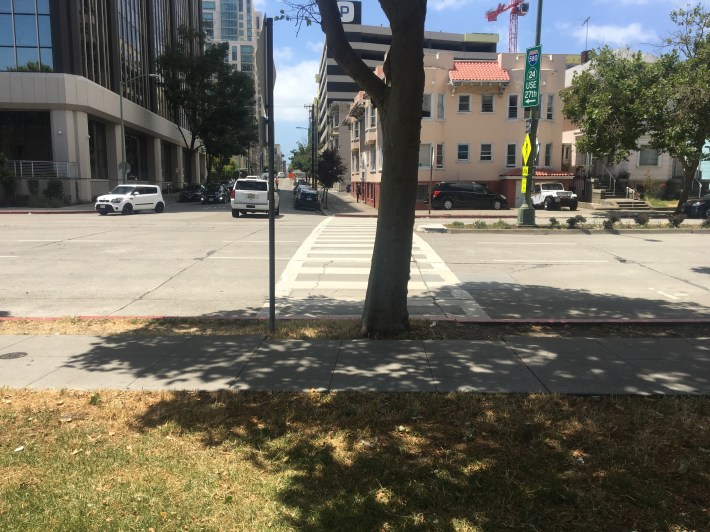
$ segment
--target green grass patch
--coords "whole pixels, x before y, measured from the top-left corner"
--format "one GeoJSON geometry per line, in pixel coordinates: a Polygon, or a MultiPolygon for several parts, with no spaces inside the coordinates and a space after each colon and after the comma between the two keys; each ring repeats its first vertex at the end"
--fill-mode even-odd
{"type": "Polygon", "coordinates": [[[669,200],[655,197],[651,196],[645,196],[644,201],[650,206],[654,208],[673,208],[677,207],[678,203],[677,199],[673,200],[669,200]]]}
{"type": "Polygon", "coordinates": [[[710,526],[707,505],[710,488],[710,401],[705,398],[589,398],[558,396],[509,396],[468,394],[290,393],[187,393],[102,391],[97,401],[93,392],[4,391],[0,412],[0,469],[0,528],[4,530],[444,530],[707,530],[710,526]]]}

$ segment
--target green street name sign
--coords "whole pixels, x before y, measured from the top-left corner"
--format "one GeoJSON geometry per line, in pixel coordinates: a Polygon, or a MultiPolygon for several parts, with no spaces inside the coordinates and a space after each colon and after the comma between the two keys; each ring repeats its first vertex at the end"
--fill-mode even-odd
{"type": "Polygon", "coordinates": [[[524,77],[522,101],[522,108],[538,107],[539,103],[540,68],[541,60],[541,45],[526,49],[526,59],[524,77]]]}

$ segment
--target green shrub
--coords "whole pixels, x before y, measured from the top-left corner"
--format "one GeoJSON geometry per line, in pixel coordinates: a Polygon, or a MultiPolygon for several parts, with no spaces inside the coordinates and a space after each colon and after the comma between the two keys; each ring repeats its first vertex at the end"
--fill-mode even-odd
{"type": "Polygon", "coordinates": [[[633,216],[633,218],[636,224],[640,226],[644,226],[644,227],[648,225],[650,220],[650,215],[646,213],[638,213],[633,216]]]}
{"type": "Polygon", "coordinates": [[[488,227],[487,223],[485,221],[481,220],[477,220],[473,223],[473,227],[476,229],[487,229],[488,227]]]}
{"type": "Polygon", "coordinates": [[[549,220],[549,224],[551,228],[556,228],[560,227],[560,222],[555,217],[551,217],[549,220]]]}
{"type": "Polygon", "coordinates": [[[64,195],[63,184],[61,180],[54,178],[49,180],[45,189],[43,193],[45,197],[52,199],[53,198],[57,199],[62,200],[64,195]]]}
{"type": "Polygon", "coordinates": [[[604,229],[611,230],[613,230],[616,223],[620,222],[621,218],[616,214],[612,213],[608,215],[606,220],[604,220],[603,225],[604,229]]]}
{"type": "Polygon", "coordinates": [[[50,198],[45,195],[39,195],[37,196],[30,196],[27,200],[27,206],[35,208],[59,208],[64,206],[62,199],[58,198],[50,198]]]}
{"type": "Polygon", "coordinates": [[[688,217],[684,214],[680,214],[676,213],[677,214],[671,214],[667,217],[670,226],[675,228],[679,227],[682,223],[688,217]]]}
{"type": "Polygon", "coordinates": [[[510,229],[513,225],[509,224],[503,220],[499,220],[491,224],[491,228],[498,229],[510,229]]]}
{"type": "Polygon", "coordinates": [[[710,219],[706,219],[701,223],[701,227],[704,228],[710,228],[710,219]]]}
{"type": "Polygon", "coordinates": [[[455,222],[451,222],[449,225],[450,228],[464,228],[465,226],[466,225],[462,222],[458,221],[453,221],[455,222]]]}
{"type": "Polygon", "coordinates": [[[586,218],[580,215],[575,216],[567,219],[566,222],[567,223],[569,228],[572,229],[576,228],[579,224],[587,222],[586,218]]]}
{"type": "Polygon", "coordinates": [[[40,191],[40,187],[39,180],[37,179],[28,179],[27,183],[28,191],[30,196],[35,196],[39,195],[40,191]]]}

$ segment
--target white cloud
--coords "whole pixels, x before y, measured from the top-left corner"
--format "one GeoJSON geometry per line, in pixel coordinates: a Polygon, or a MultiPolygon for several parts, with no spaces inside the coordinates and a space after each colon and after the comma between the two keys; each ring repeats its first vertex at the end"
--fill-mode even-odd
{"type": "MultiPolygon", "coordinates": [[[[588,37],[589,47],[606,44],[614,47],[618,46],[633,45],[648,43],[657,42],[659,38],[657,34],[652,30],[647,30],[642,27],[640,23],[631,23],[625,26],[609,25],[599,25],[589,24],[588,31],[588,37]]],[[[567,31],[580,42],[584,43],[587,38],[587,26],[578,26],[573,28],[568,25],[564,25],[559,28],[567,31]]]]}
{"type": "Polygon", "coordinates": [[[322,53],[324,44],[323,41],[308,41],[306,44],[306,48],[316,53],[320,54],[322,53]]]}
{"type": "Polygon", "coordinates": [[[429,5],[433,10],[437,11],[441,11],[451,9],[458,9],[466,5],[471,3],[472,0],[432,0],[429,5]]]}
{"type": "Polygon", "coordinates": [[[300,125],[306,123],[308,119],[308,113],[304,106],[312,104],[318,88],[315,78],[319,69],[319,61],[313,60],[293,64],[285,63],[276,63],[276,69],[277,73],[274,94],[275,113],[278,121],[296,123],[300,125]]]}
{"type": "Polygon", "coordinates": [[[278,48],[274,50],[274,58],[277,63],[282,62],[287,62],[293,59],[294,55],[293,49],[289,47],[285,47],[283,48],[278,48]]]}

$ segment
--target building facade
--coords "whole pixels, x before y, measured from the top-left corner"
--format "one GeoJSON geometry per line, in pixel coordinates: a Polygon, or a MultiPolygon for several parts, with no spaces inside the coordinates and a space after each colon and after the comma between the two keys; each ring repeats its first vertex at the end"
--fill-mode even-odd
{"type": "MultiPolygon", "coordinates": [[[[317,79],[319,86],[316,102],[317,108],[318,141],[320,149],[330,148],[338,150],[346,166],[350,167],[349,149],[351,140],[348,134],[348,128],[343,126],[342,121],[350,105],[360,90],[356,82],[346,74],[332,57],[326,44],[324,44],[317,79]]],[[[387,27],[361,25],[360,20],[359,2],[341,2],[341,4],[351,4],[355,6],[343,18],[343,25],[346,36],[355,53],[369,66],[373,69],[383,64],[385,56],[391,45],[391,29],[387,27]]],[[[479,60],[493,60],[496,56],[496,49],[499,38],[497,34],[483,34],[479,33],[459,34],[426,31],[425,35],[424,52],[428,54],[439,52],[452,53],[456,59],[479,60]]]]}
{"type": "MultiPolygon", "coordinates": [[[[457,60],[454,53],[425,54],[425,90],[423,98],[418,201],[424,208],[430,182],[451,181],[474,181],[484,184],[491,190],[505,195],[510,206],[520,206],[525,199],[520,190],[522,158],[521,152],[526,133],[526,122],[532,110],[521,108],[525,54],[498,54],[495,60],[457,60]]],[[[377,111],[365,93],[361,92],[351,104],[345,120],[349,127],[351,139],[348,156],[351,166],[351,182],[360,183],[366,203],[378,207],[382,167],[382,131],[377,111]]],[[[562,181],[571,187],[573,175],[562,170],[566,155],[562,148],[563,120],[558,92],[564,87],[568,56],[543,54],[541,68],[541,99],[538,137],[540,149],[538,165],[549,179],[562,181]]]]}
{"type": "Polygon", "coordinates": [[[74,201],[86,201],[110,189],[123,180],[158,184],[167,189],[204,178],[204,158],[187,152],[179,127],[184,126],[180,111],[169,106],[155,75],[157,59],[168,44],[177,39],[179,26],[200,29],[201,0],[0,0],[0,149],[11,161],[10,168],[20,179],[20,193],[27,178],[42,180],[55,177],[66,179],[65,193],[74,201]],[[118,169],[125,150],[127,165],[118,169]],[[121,114],[123,118],[125,136],[121,135],[121,114]]]}

